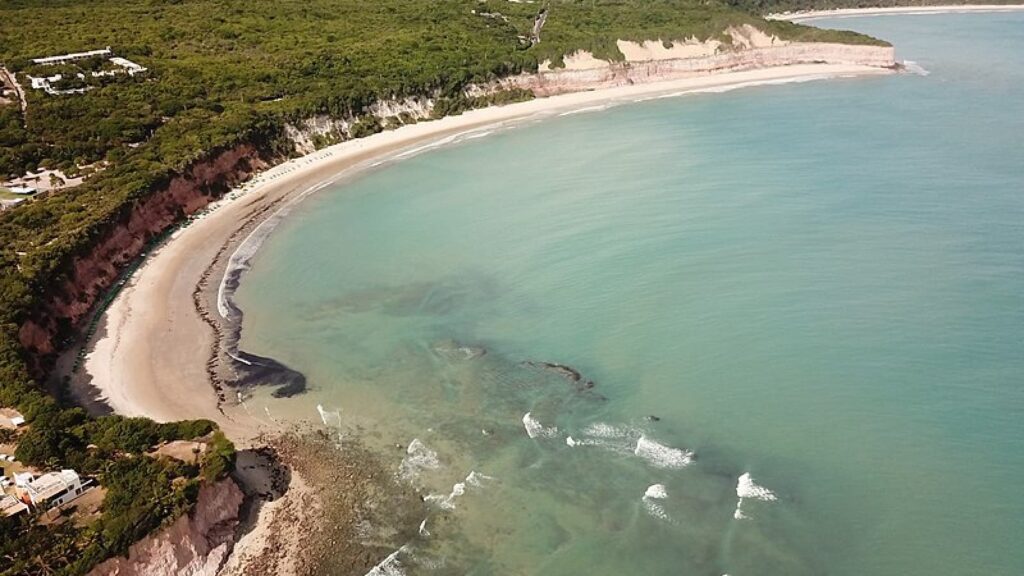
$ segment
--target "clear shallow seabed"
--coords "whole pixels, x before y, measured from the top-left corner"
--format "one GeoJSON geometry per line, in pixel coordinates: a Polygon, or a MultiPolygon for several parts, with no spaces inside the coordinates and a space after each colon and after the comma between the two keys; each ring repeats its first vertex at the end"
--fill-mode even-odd
{"type": "MultiPolygon", "coordinates": [[[[397,472],[436,495],[424,534],[396,557],[405,574],[959,575],[1024,573],[1024,206],[1024,14],[881,16],[814,23],[858,29],[890,40],[930,74],[784,85],[652,101],[553,119],[422,154],[319,193],[299,206],[264,246],[237,297],[246,314],[243,348],[284,361],[309,376],[311,392],[288,404],[315,418],[317,403],[386,450],[397,472]],[[522,364],[532,360],[570,364],[597,385],[590,390],[551,370],[522,364]],[[744,473],[752,480],[738,515],[737,484],[744,473]]],[[[281,412],[282,407],[259,392],[252,404],[281,412]]]]}

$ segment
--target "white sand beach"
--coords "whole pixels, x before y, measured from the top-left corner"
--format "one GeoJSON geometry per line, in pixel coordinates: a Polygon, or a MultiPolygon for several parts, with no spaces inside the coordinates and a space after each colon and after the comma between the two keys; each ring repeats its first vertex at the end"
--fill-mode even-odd
{"type": "Polygon", "coordinates": [[[784,20],[795,22],[802,22],[824,18],[842,18],[883,15],[920,15],[950,13],[983,13],[1024,11],[1024,5],[1019,4],[1001,5],[997,4],[987,5],[976,4],[978,5],[954,5],[914,6],[875,8],[867,8],[827,10],[785,13],[769,15],[767,19],[784,20]]]}
{"type": "Polygon", "coordinates": [[[204,270],[236,229],[253,210],[284,198],[294,198],[318,184],[351,174],[352,169],[412,148],[485,127],[615,103],[664,96],[839,77],[889,74],[888,70],[858,65],[806,64],[703,76],[689,79],[621,87],[562,95],[467,112],[461,115],[410,125],[361,139],[345,142],[273,167],[226,196],[202,218],[176,233],[147,259],[105,313],[83,367],[100,396],[119,414],[146,416],[162,421],[190,418],[209,418],[219,422],[233,440],[243,445],[270,422],[237,410],[217,411],[217,397],[204,368],[214,339],[210,329],[200,319],[193,301],[193,292],[204,270]]]}
{"type": "MultiPolygon", "coordinates": [[[[191,224],[177,231],[149,256],[103,314],[74,387],[81,393],[95,394],[117,413],[165,421],[203,417],[216,421],[240,448],[262,445],[261,434],[282,432],[279,426],[262,414],[252,414],[230,396],[221,406],[206,367],[216,338],[197,310],[194,296],[203,274],[225,249],[235,250],[236,233],[248,222],[272,213],[328,182],[349,176],[391,158],[396,159],[452,140],[454,136],[518,122],[580,111],[604,109],[607,105],[703,92],[719,92],[746,87],[837,78],[892,74],[893,70],[868,66],[837,64],[802,64],[700,76],[686,79],[579,92],[478,110],[434,121],[426,121],[335,145],[275,166],[224,196],[191,224]]],[[[289,546],[301,548],[303,537],[294,510],[308,508],[311,495],[297,475],[295,485],[280,500],[261,509],[253,528],[237,546],[228,567],[229,573],[246,573],[259,558],[281,556],[289,546]]],[[[296,567],[279,563],[279,573],[296,573],[296,567]]],[[[209,283],[215,289],[221,279],[210,277],[209,283]]]]}

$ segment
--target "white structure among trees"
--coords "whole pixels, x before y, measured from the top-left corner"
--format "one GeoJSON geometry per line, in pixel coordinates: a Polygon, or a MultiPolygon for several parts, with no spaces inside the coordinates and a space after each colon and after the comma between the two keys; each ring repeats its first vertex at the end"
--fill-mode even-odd
{"type": "Polygon", "coordinates": [[[49,508],[63,505],[77,498],[86,491],[87,487],[83,485],[79,476],[74,470],[65,469],[58,472],[50,472],[37,477],[16,475],[16,489],[23,502],[27,501],[37,508],[42,507],[49,508]]]}

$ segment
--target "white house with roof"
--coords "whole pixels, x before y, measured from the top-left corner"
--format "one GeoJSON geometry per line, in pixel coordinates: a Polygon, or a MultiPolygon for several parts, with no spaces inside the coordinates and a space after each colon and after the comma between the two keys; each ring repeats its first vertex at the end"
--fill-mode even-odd
{"type": "Polygon", "coordinates": [[[83,484],[78,474],[73,470],[64,469],[59,472],[50,472],[37,477],[28,474],[31,479],[25,478],[25,474],[16,474],[16,491],[23,502],[29,503],[36,507],[50,508],[63,505],[77,498],[87,490],[87,486],[83,484]]]}

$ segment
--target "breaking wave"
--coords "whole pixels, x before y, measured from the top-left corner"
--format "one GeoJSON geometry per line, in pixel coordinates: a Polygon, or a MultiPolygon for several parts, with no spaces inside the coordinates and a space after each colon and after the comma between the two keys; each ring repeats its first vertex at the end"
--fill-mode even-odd
{"type": "Polygon", "coordinates": [[[738,478],[736,492],[738,499],[736,509],[734,513],[734,518],[739,519],[743,519],[748,517],[742,512],[742,505],[745,499],[754,499],[762,501],[776,501],[777,497],[773,492],[766,488],[755,483],[752,477],[749,473],[745,473],[738,478]]]}
{"type": "Polygon", "coordinates": [[[669,447],[648,438],[642,435],[637,441],[634,454],[640,457],[654,467],[666,469],[680,469],[691,463],[694,455],[691,451],[669,447]]]}
{"type": "Polygon", "coordinates": [[[628,456],[634,453],[636,439],[644,434],[640,429],[630,426],[618,426],[600,422],[589,425],[582,430],[579,437],[567,437],[566,444],[571,447],[584,446],[593,446],[608,450],[624,456],[628,456]]]}
{"type": "Polygon", "coordinates": [[[402,564],[398,557],[407,551],[407,545],[400,547],[400,548],[388,556],[378,564],[371,569],[365,576],[404,576],[405,572],[402,564]]]}
{"type": "Polygon", "coordinates": [[[668,498],[667,490],[663,484],[653,484],[647,488],[642,498],[645,508],[650,515],[656,518],[667,521],[671,520],[665,509],[659,501],[668,498]]]}
{"type": "Polygon", "coordinates": [[[422,471],[437,469],[440,465],[436,452],[430,449],[417,438],[412,440],[408,446],[406,451],[406,455],[401,462],[399,469],[399,477],[406,480],[412,479],[419,475],[422,471]]]}
{"type": "Polygon", "coordinates": [[[557,427],[545,427],[540,422],[533,418],[530,412],[527,412],[522,419],[523,424],[528,436],[531,438],[552,438],[558,436],[558,431],[557,427]]]}
{"type": "MultiPolygon", "coordinates": [[[[438,494],[427,495],[423,500],[432,503],[444,510],[453,510],[455,507],[455,500],[466,493],[467,486],[477,488],[483,487],[483,481],[493,480],[493,478],[472,470],[463,481],[454,484],[451,491],[448,495],[438,494]]],[[[421,525],[421,529],[425,529],[426,519],[421,525]]]]}
{"type": "Polygon", "coordinates": [[[926,76],[930,75],[930,71],[927,70],[918,63],[914,61],[908,60],[903,61],[903,66],[906,71],[913,74],[921,76],[926,76]]]}

